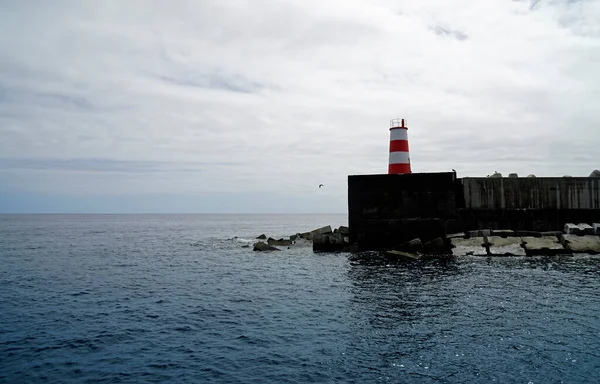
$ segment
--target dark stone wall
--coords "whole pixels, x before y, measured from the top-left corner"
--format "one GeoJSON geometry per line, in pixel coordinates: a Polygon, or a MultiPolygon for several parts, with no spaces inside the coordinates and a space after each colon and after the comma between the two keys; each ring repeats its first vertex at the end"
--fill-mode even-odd
{"type": "Polygon", "coordinates": [[[390,248],[416,238],[426,241],[452,233],[480,229],[508,229],[530,231],[561,231],[566,223],[587,223],[600,222],[600,178],[471,178],[457,179],[455,173],[419,173],[402,175],[357,175],[348,177],[348,199],[350,242],[357,243],[360,250],[390,248]]]}
{"type": "Polygon", "coordinates": [[[470,230],[485,229],[507,229],[544,232],[547,231],[563,231],[565,223],[592,223],[600,221],[600,210],[588,209],[460,209],[458,212],[462,226],[466,231],[470,230]]]}
{"type": "Polygon", "coordinates": [[[457,217],[457,208],[463,204],[461,186],[456,181],[456,173],[415,173],[403,175],[357,175],[348,177],[348,195],[350,242],[357,243],[361,249],[372,249],[390,247],[418,237],[425,241],[444,235],[446,219],[457,217]]]}
{"type": "Polygon", "coordinates": [[[600,178],[576,177],[542,178],[466,178],[462,179],[464,189],[465,207],[471,209],[568,209],[600,209],[600,178]]]}

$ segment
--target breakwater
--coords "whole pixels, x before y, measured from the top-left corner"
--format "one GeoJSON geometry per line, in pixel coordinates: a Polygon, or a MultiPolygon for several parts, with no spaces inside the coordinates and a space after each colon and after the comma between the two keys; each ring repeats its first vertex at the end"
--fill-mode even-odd
{"type": "MultiPolygon", "coordinates": [[[[501,177],[457,178],[454,172],[441,173],[422,173],[398,175],[352,175],[348,177],[348,203],[349,235],[350,242],[357,245],[359,250],[389,249],[417,238],[426,243],[439,238],[444,239],[446,243],[457,233],[467,237],[471,231],[484,230],[510,230],[527,235],[528,230],[535,235],[526,237],[537,238],[538,234],[550,232],[562,233],[568,223],[600,223],[600,177],[549,177],[505,178],[501,177]]],[[[526,243],[520,241],[521,247],[526,243]]]]}

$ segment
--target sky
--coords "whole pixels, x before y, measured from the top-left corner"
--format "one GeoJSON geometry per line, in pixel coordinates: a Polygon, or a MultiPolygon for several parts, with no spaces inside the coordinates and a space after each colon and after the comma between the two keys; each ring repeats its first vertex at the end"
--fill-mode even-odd
{"type": "Polygon", "coordinates": [[[456,169],[459,177],[486,176],[494,172],[544,176],[587,176],[600,165],[600,0],[549,0],[527,1],[499,0],[210,0],[84,1],[0,0],[0,213],[344,213],[347,209],[347,175],[387,173],[389,150],[389,120],[406,118],[413,172],[443,172],[456,169]]]}

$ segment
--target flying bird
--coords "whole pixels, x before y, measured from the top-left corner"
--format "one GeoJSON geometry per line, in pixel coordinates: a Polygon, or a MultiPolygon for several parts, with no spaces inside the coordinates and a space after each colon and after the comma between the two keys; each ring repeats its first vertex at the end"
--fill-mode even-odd
{"type": "Polygon", "coordinates": [[[323,184],[319,184],[319,188],[322,188],[324,185],[323,184]]]}

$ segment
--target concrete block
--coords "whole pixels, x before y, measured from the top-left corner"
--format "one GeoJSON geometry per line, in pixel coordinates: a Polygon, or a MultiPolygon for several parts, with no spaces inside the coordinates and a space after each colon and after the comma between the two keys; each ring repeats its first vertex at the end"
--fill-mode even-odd
{"type": "Polygon", "coordinates": [[[492,230],[491,232],[491,236],[508,237],[514,236],[514,231],[512,230],[507,229],[503,229],[501,230],[492,230]]]}
{"type": "Polygon", "coordinates": [[[473,238],[477,237],[481,237],[490,236],[491,234],[491,230],[487,229],[483,229],[485,230],[473,230],[468,232],[469,236],[469,237],[473,238]]]}
{"type": "Polygon", "coordinates": [[[587,224],[583,223],[576,224],[572,223],[567,223],[564,228],[564,232],[565,234],[574,235],[579,235],[581,236],[586,235],[590,235],[594,234],[594,228],[591,226],[587,224]]]}
{"type": "Polygon", "coordinates": [[[341,233],[329,234],[313,234],[313,252],[337,252],[342,250],[348,244],[344,242],[344,239],[341,233]]]}
{"type": "Polygon", "coordinates": [[[343,235],[349,235],[349,228],[346,226],[341,226],[338,228],[338,232],[339,232],[343,235]]]}
{"type": "Polygon", "coordinates": [[[521,239],[524,245],[525,250],[527,255],[546,255],[548,256],[562,254],[569,254],[570,252],[566,250],[557,238],[551,237],[522,237],[521,239]]]}
{"type": "Polygon", "coordinates": [[[594,232],[596,235],[600,235],[600,223],[594,223],[593,226],[594,232]]]}
{"type": "Polygon", "coordinates": [[[593,235],[594,233],[594,229],[591,225],[584,223],[579,223],[578,226],[580,230],[580,234],[583,235],[593,235]]]}
{"type": "Polygon", "coordinates": [[[324,227],[312,230],[311,233],[314,237],[315,234],[330,234],[332,233],[332,229],[330,225],[324,227]]]}
{"type": "Polygon", "coordinates": [[[541,232],[533,231],[532,231],[519,230],[515,232],[515,236],[522,237],[537,237],[535,238],[542,237],[542,236],[541,232]]]}
{"type": "Polygon", "coordinates": [[[566,223],[564,227],[564,233],[567,234],[571,234],[578,235],[579,233],[579,228],[576,224],[572,223],[566,223]]]}
{"type": "Polygon", "coordinates": [[[467,239],[459,238],[454,238],[450,239],[452,247],[452,254],[459,256],[471,255],[478,256],[487,256],[487,250],[485,246],[485,241],[484,237],[472,237],[467,239]]]}
{"type": "Polygon", "coordinates": [[[558,231],[550,231],[546,232],[541,232],[542,237],[554,237],[559,238],[562,234],[562,232],[558,231]]]}
{"type": "Polygon", "coordinates": [[[434,254],[443,254],[446,249],[445,243],[444,242],[442,238],[437,238],[425,243],[423,246],[423,250],[425,253],[434,254]]]}
{"type": "Polygon", "coordinates": [[[487,240],[489,252],[492,255],[496,255],[500,256],[504,255],[525,256],[526,254],[525,250],[522,246],[522,241],[520,237],[507,237],[505,238],[497,236],[489,236],[487,240]]]}
{"type": "Polygon", "coordinates": [[[565,248],[573,252],[582,253],[587,253],[596,254],[600,253],[600,237],[593,235],[586,235],[582,236],[566,234],[562,236],[563,244],[565,248]]]}

